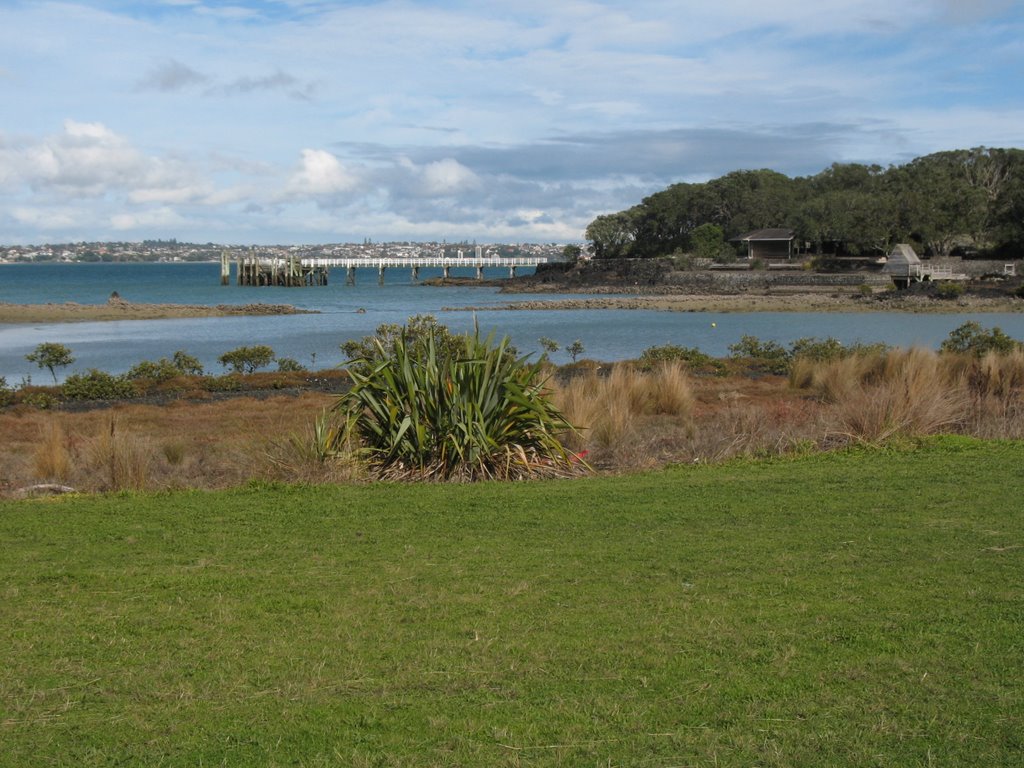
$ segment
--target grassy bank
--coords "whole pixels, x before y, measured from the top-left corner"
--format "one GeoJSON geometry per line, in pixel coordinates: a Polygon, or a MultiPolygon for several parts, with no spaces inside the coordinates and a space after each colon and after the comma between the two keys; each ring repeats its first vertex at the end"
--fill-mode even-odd
{"type": "Polygon", "coordinates": [[[941,438],[909,452],[869,451],[682,468],[623,478],[475,486],[252,487],[230,492],[78,497],[0,503],[0,744],[0,765],[899,765],[1012,765],[1023,750],[1024,513],[1015,490],[1024,484],[1024,443],[941,438]]]}

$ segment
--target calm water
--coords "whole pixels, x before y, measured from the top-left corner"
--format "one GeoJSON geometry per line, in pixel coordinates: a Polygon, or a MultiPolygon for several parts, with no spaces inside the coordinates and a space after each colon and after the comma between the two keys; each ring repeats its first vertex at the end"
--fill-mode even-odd
{"type": "MultiPolygon", "coordinates": [[[[989,327],[996,324],[1015,338],[1024,339],[1024,314],[782,313],[680,313],[628,310],[442,312],[443,307],[499,306],[522,297],[499,295],[494,288],[455,287],[437,288],[412,284],[408,270],[388,270],[385,285],[378,285],[376,270],[359,270],[356,287],[344,285],[343,270],[333,271],[334,284],[322,288],[248,288],[219,285],[219,264],[43,264],[35,265],[0,265],[0,301],[19,303],[66,302],[103,304],[114,290],[128,301],[203,304],[285,303],[322,312],[316,315],[192,319],[63,324],[0,325],[0,374],[13,386],[29,375],[40,383],[50,376],[23,359],[40,342],[58,342],[70,346],[77,360],[66,373],[94,368],[121,373],[142,359],[156,359],[182,348],[199,358],[209,371],[220,371],[217,356],[240,345],[269,344],[279,356],[292,357],[304,364],[325,367],[342,363],[341,342],[371,333],[379,323],[400,323],[413,314],[432,313],[454,330],[471,330],[475,318],[482,330],[508,334],[522,352],[539,351],[538,338],[546,335],[565,345],[580,338],[589,357],[610,361],[635,357],[647,346],[669,343],[697,347],[712,355],[726,355],[728,346],[746,334],[786,344],[804,336],[834,337],[845,343],[878,341],[907,346],[915,344],[937,347],[952,329],[972,318],[989,327]]],[[[421,279],[439,275],[441,271],[421,270],[421,279]]],[[[505,270],[495,270],[486,276],[505,277],[505,270]]],[[[568,361],[566,354],[558,353],[555,361],[568,361]]]]}

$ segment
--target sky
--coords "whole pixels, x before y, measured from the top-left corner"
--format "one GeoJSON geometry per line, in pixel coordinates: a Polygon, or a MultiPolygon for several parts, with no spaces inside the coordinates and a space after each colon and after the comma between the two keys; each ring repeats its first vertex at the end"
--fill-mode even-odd
{"type": "Polygon", "coordinates": [[[899,164],[936,151],[974,147],[1024,147],[1024,1],[1015,0],[628,0],[613,3],[588,0],[151,0],[0,0],[0,244],[153,239],[240,244],[300,244],[375,241],[579,242],[594,216],[627,208],[672,183],[706,181],[734,170],[768,168],[793,176],[815,174],[835,162],[899,164]]]}

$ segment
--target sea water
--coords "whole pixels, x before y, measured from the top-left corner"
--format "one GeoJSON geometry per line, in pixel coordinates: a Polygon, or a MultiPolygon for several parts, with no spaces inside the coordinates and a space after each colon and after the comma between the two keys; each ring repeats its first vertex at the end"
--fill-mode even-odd
{"type": "MultiPolygon", "coordinates": [[[[455,331],[479,330],[509,336],[520,352],[540,354],[539,337],[550,337],[563,346],[552,358],[559,363],[569,361],[563,347],[578,339],[585,346],[584,357],[607,361],[636,358],[645,347],[670,343],[697,348],[711,355],[726,356],[729,346],[746,334],[787,345],[800,337],[833,337],[844,343],[879,342],[902,346],[921,345],[936,348],[954,328],[969,320],[1000,327],[1014,338],[1024,339],[1024,314],[1006,313],[949,314],[772,312],[768,313],[687,313],[626,309],[505,311],[499,307],[529,297],[502,295],[492,286],[425,286],[411,279],[410,270],[389,269],[381,286],[375,269],[358,270],[356,286],[345,285],[344,270],[333,270],[329,286],[296,288],[220,286],[219,264],[0,264],[0,302],[104,304],[115,290],[124,300],[143,303],[230,304],[266,303],[290,304],[319,314],[128,321],[0,325],[0,374],[13,386],[32,376],[41,384],[50,376],[24,359],[40,342],[57,342],[69,346],[76,360],[63,374],[96,368],[118,374],[140,361],[169,357],[178,349],[198,357],[209,372],[222,371],[216,357],[241,345],[269,344],[279,357],[289,357],[308,367],[325,368],[343,363],[342,342],[370,334],[381,323],[401,323],[416,314],[432,314],[455,331]],[[477,307],[475,311],[450,311],[461,307],[477,307]]],[[[440,275],[440,270],[420,269],[420,280],[440,275]]],[[[453,270],[453,276],[473,277],[475,270],[453,270]]],[[[487,270],[486,277],[506,277],[506,270],[487,270]]],[[[543,299],[582,298],[547,294],[543,299]]]]}

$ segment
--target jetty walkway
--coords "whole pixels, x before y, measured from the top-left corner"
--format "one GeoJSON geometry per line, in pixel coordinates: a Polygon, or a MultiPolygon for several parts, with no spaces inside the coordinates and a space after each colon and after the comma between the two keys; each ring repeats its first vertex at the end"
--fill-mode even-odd
{"type": "MultiPolygon", "coordinates": [[[[236,280],[238,285],[251,286],[304,286],[327,285],[330,268],[344,268],[346,272],[346,285],[355,285],[356,269],[377,269],[379,282],[383,284],[385,271],[390,268],[410,268],[412,280],[418,280],[420,268],[441,268],[445,279],[449,278],[451,268],[472,268],[476,270],[476,279],[483,280],[485,268],[506,268],[510,277],[514,277],[518,268],[535,267],[548,261],[546,257],[504,257],[477,255],[473,256],[442,256],[316,257],[312,258],[288,257],[266,257],[251,252],[238,255],[236,259],[236,280]]],[[[230,259],[226,251],[221,253],[221,285],[228,285],[231,281],[230,259]]]]}

